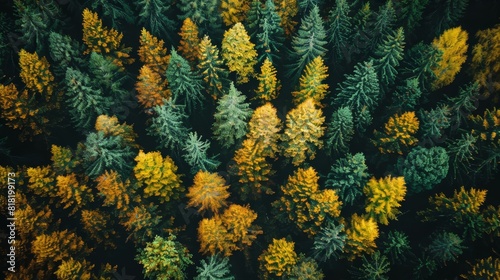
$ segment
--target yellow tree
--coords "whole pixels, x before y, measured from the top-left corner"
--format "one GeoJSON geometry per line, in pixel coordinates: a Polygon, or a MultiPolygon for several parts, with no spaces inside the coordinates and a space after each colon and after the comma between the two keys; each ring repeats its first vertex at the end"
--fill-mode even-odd
{"type": "Polygon", "coordinates": [[[133,125],[129,125],[125,123],[120,124],[116,116],[99,115],[96,120],[95,127],[96,131],[102,131],[105,136],[120,136],[127,144],[129,146],[136,148],[139,146],[134,142],[137,136],[133,129],[133,125]]]}
{"type": "Polygon", "coordinates": [[[95,209],[97,210],[84,210],[81,212],[81,216],[80,220],[83,226],[83,228],[90,237],[93,240],[99,244],[103,244],[104,246],[112,248],[117,248],[113,241],[116,234],[113,228],[110,215],[108,213],[95,209]]]}
{"type": "Polygon", "coordinates": [[[285,238],[277,239],[273,239],[273,241],[263,253],[259,256],[260,268],[261,272],[265,275],[264,279],[268,279],[274,277],[281,277],[290,273],[292,269],[298,261],[298,256],[294,250],[294,242],[287,241],[285,238]]]}
{"type": "Polygon", "coordinates": [[[138,200],[139,196],[135,195],[135,189],[128,179],[123,181],[117,171],[111,170],[113,171],[106,171],[101,175],[95,179],[97,183],[96,187],[99,192],[99,196],[104,197],[103,206],[113,206],[117,210],[123,212],[129,211],[130,203],[134,197],[138,200]]]}
{"type": "Polygon", "coordinates": [[[474,78],[483,88],[488,94],[492,94],[500,90],[500,23],[491,28],[481,30],[476,33],[476,37],[479,41],[474,46],[472,52],[472,64],[474,78]]]}
{"type": "Polygon", "coordinates": [[[291,36],[294,32],[295,26],[298,23],[294,19],[298,12],[298,7],[297,0],[274,0],[276,6],[277,12],[281,19],[281,25],[283,28],[287,37],[291,36]]]}
{"type": "Polygon", "coordinates": [[[257,218],[257,214],[247,206],[241,206],[236,204],[232,204],[224,212],[221,216],[222,223],[227,230],[229,239],[233,242],[238,250],[242,250],[252,245],[253,241],[256,239],[258,234],[262,234],[262,232],[258,226],[252,224],[257,218]]]}
{"type": "Polygon", "coordinates": [[[325,128],[323,125],[325,118],[322,113],[321,109],[316,109],[313,99],[309,98],[303,102],[289,112],[286,117],[286,125],[282,139],[283,141],[284,155],[292,159],[292,163],[296,166],[298,166],[304,162],[307,158],[312,159],[315,157],[316,150],[323,147],[323,142],[320,138],[324,135],[325,128]]]}
{"type": "Polygon", "coordinates": [[[199,58],[199,47],[200,41],[198,29],[197,25],[189,17],[184,20],[179,34],[181,38],[179,44],[178,49],[181,53],[183,57],[192,62],[199,58]]]}
{"type": "Polygon", "coordinates": [[[254,74],[254,66],[257,62],[257,53],[255,49],[255,45],[250,40],[250,38],[242,23],[238,22],[232,27],[224,33],[224,37],[222,41],[222,56],[225,60],[228,67],[231,72],[236,72],[237,76],[237,83],[247,83],[250,79],[247,77],[254,74]]]}
{"type": "Polygon", "coordinates": [[[50,66],[49,63],[45,57],[40,58],[36,52],[32,53],[27,52],[22,48],[19,53],[19,65],[21,69],[19,76],[20,76],[23,82],[29,90],[33,91],[40,94],[44,97],[46,101],[50,100],[54,90],[54,77],[50,70],[50,66]]]}
{"type": "Polygon", "coordinates": [[[217,46],[213,45],[210,38],[206,34],[201,41],[199,47],[199,61],[197,65],[200,72],[207,87],[207,92],[215,99],[224,95],[225,94],[224,89],[227,83],[228,70],[224,68],[222,59],[220,59],[219,54],[219,50],[217,46]]]}
{"type": "Polygon", "coordinates": [[[64,260],[58,267],[54,274],[55,274],[58,280],[67,279],[74,279],[89,280],[93,278],[91,272],[95,266],[89,262],[85,260],[77,260],[72,257],[71,256],[68,260],[64,260]]]}
{"type": "Polygon", "coordinates": [[[159,39],[143,28],[141,31],[140,39],[139,40],[140,46],[138,50],[138,54],[141,62],[148,67],[153,71],[159,74],[164,77],[166,71],[168,66],[170,57],[168,54],[167,49],[164,45],[164,41],[159,39]]]}
{"type": "Polygon", "coordinates": [[[382,178],[378,180],[372,177],[364,188],[363,191],[367,198],[366,207],[367,216],[384,225],[388,225],[390,219],[397,219],[396,215],[400,213],[398,209],[400,206],[400,202],[403,201],[406,193],[406,187],[404,177],[393,177],[389,176],[382,178]]]}
{"type": "Polygon", "coordinates": [[[321,102],[324,98],[328,91],[329,87],[327,83],[323,83],[326,78],[328,78],[328,68],[325,64],[321,56],[317,56],[315,59],[308,63],[300,79],[299,90],[292,92],[294,99],[294,104],[299,104],[303,102],[308,98],[312,98],[318,106],[321,106],[321,102]]]}
{"type": "Polygon", "coordinates": [[[467,46],[468,33],[459,26],[459,27],[449,29],[443,32],[443,33],[439,38],[435,38],[432,44],[437,49],[442,52],[442,56],[436,67],[432,69],[437,78],[433,83],[432,87],[435,90],[452,83],[456,75],[460,70],[462,65],[466,60],[467,56],[466,55],[468,44],[467,46]]]}
{"type": "Polygon", "coordinates": [[[347,238],[345,247],[345,251],[349,254],[348,259],[353,261],[356,257],[366,253],[370,254],[373,253],[376,246],[375,241],[379,235],[378,226],[376,222],[371,218],[365,218],[356,214],[353,214],[348,225],[346,230],[347,238]]]}
{"type": "Polygon", "coordinates": [[[276,76],[276,70],[269,58],[266,58],[261,67],[261,72],[257,78],[259,82],[258,88],[255,90],[256,98],[261,100],[263,102],[274,100],[278,95],[281,87],[280,83],[276,76]]]}
{"type": "Polygon", "coordinates": [[[200,243],[200,252],[204,254],[208,254],[212,255],[220,253],[227,257],[231,255],[232,251],[236,249],[236,245],[233,243],[227,230],[223,224],[221,219],[217,216],[209,219],[207,218],[201,220],[198,227],[198,240],[200,243]]]}
{"type": "Polygon", "coordinates": [[[261,156],[274,158],[276,153],[279,151],[278,142],[281,137],[279,133],[281,130],[283,125],[277,115],[277,109],[269,102],[257,108],[256,108],[249,122],[249,131],[247,134],[247,138],[253,140],[262,150],[261,156]]]}
{"type": "Polygon", "coordinates": [[[123,67],[124,64],[130,64],[135,60],[129,56],[131,49],[130,47],[126,47],[120,43],[124,35],[113,29],[109,29],[103,26],[102,21],[98,16],[98,14],[93,12],[86,8],[83,11],[83,41],[88,48],[83,52],[87,54],[94,52],[102,54],[111,58],[114,64],[123,67]]]}
{"type": "Polygon", "coordinates": [[[71,149],[54,145],[53,144],[51,148],[52,158],[51,156],[52,166],[53,169],[56,173],[61,174],[70,173],[75,167],[79,165],[79,161],[75,158],[71,149]]]}
{"type": "Polygon", "coordinates": [[[74,214],[80,209],[90,202],[92,202],[94,199],[90,189],[84,184],[80,184],[78,181],[75,173],[71,173],[67,175],[60,175],[56,177],[56,185],[58,189],[57,194],[60,200],[59,199],[58,203],[63,205],[63,209],[72,208],[70,215],[74,214]]]}
{"type": "Polygon", "coordinates": [[[374,143],[378,148],[381,153],[392,153],[403,154],[408,148],[417,144],[418,140],[415,136],[419,128],[419,120],[415,117],[415,112],[411,111],[412,112],[406,112],[402,114],[397,114],[389,118],[388,122],[385,125],[384,132],[374,131],[375,138],[374,143]]]}
{"type": "Polygon", "coordinates": [[[212,173],[200,170],[195,176],[194,179],[193,186],[189,187],[186,197],[189,198],[188,207],[197,207],[199,212],[207,210],[211,211],[213,213],[218,213],[221,208],[227,206],[226,200],[229,196],[228,187],[225,183],[224,179],[216,173],[212,173]]]}
{"type": "Polygon", "coordinates": [[[148,66],[144,65],[140,70],[137,79],[138,80],[135,86],[138,94],[137,95],[138,102],[145,108],[151,108],[156,106],[163,105],[164,100],[170,99],[171,95],[170,89],[167,86],[166,79],[163,79],[160,74],[154,71],[148,66]]]}
{"type": "Polygon", "coordinates": [[[250,8],[249,0],[221,0],[220,5],[221,15],[224,22],[226,26],[230,26],[236,23],[244,21],[247,13],[250,8]]]}
{"type": "Polygon", "coordinates": [[[36,167],[29,167],[27,170],[27,174],[29,178],[27,188],[37,195],[44,197],[48,197],[52,199],[57,197],[57,192],[58,192],[55,179],[56,175],[55,174],[50,166],[40,166],[36,167]]]}

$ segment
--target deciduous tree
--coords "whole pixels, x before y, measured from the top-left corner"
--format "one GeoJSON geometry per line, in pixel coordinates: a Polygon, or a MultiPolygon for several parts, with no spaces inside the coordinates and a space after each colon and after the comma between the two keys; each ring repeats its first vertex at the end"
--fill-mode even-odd
{"type": "Polygon", "coordinates": [[[397,219],[397,215],[401,212],[397,208],[401,206],[399,202],[403,201],[406,193],[406,187],[404,177],[391,177],[390,175],[377,180],[373,177],[369,180],[363,191],[367,198],[366,206],[365,208],[368,217],[372,218],[381,224],[387,225],[390,219],[391,220],[397,219]]]}
{"type": "Polygon", "coordinates": [[[293,92],[292,91],[293,100],[295,104],[299,104],[303,102],[308,98],[312,98],[317,105],[321,107],[321,102],[325,97],[328,92],[329,86],[325,81],[328,77],[328,67],[324,63],[323,59],[319,55],[309,63],[304,70],[301,77],[300,77],[298,90],[293,92]]]}
{"type": "Polygon", "coordinates": [[[260,268],[261,272],[268,276],[266,278],[270,276],[275,276],[280,277],[284,275],[288,275],[297,262],[298,258],[297,254],[294,250],[295,243],[288,241],[284,238],[278,239],[273,239],[272,243],[268,247],[259,257],[260,264],[260,268]]]}
{"type": "Polygon", "coordinates": [[[255,45],[251,42],[243,24],[239,22],[224,33],[224,37],[222,41],[222,56],[226,61],[227,66],[231,72],[236,72],[237,76],[237,83],[247,83],[249,80],[249,76],[254,75],[254,66],[257,62],[257,53],[255,49],[255,45]]]}
{"type": "Polygon", "coordinates": [[[418,140],[415,136],[419,128],[420,121],[415,117],[415,112],[411,111],[412,112],[406,112],[402,114],[397,114],[389,118],[389,119],[384,128],[384,132],[379,132],[375,130],[374,133],[376,139],[374,142],[381,153],[396,153],[401,155],[411,147],[417,144],[418,140]]]}
{"type": "Polygon", "coordinates": [[[263,63],[261,67],[261,71],[257,79],[259,82],[259,86],[255,91],[257,100],[259,98],[261,102],[265,102],[274,100],[278,96],[281,86],[280,82],[276,76],[276,70],[271,61],[267,57],[263,63]]]}
{"type": "Polygon", "coordinates": [[[198,207],[198,212],[202,212],[208,210],[212,213],[218,213],[221,209],[223,207],[227,205],[226,200],[229,196],[228,187],[224,179],[216,173],[212,173],[200,170],[194,177],[193,186],[189,187],[188,192],[186,196],[189,200],[188,207],[198,207]]]}
{"type": "Polygon", "coordinates": [[[181,38],[180,43],[179,41],[178,51],[180,51],[183,57],[192,62],[198,59],[199,55],[199,47],[200,41],[198,29],[197,25],[188,17],[184,20],[181,28],[179,34],[181,38]]]}

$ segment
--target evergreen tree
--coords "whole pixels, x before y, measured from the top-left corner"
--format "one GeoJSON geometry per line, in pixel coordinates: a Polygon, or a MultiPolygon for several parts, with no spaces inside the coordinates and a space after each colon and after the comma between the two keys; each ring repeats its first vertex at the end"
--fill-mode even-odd
{"type": "Polygon", "coordinates": [[[193,280],[233,280],[236,278],[233,276],[231,276],[231,265],[229,262],[229,258],[225,258],[220,256],[221,255],[214,255],[210,256],[205,260],[201,259],[200,266],[195,267],[198,274],[193,280]]]}
{"type": "Polygon", "coordinates": [[[337,225],[333,222],[328,222],[320,231],[314,238],[314,244],[312,250],[313,257],[317,260],[323,262],[327,262],[331,258],[338,259],[343,251],[345,245],[346,239],[346,235],[344,231],[344,225],[342,224],[337,225]]]}
{"type": "Polygon", "coordinates": [[[272,243],[268,247],[259,257],[260,266],[260,270],[266,275],[266,279],[273,276],[281,277],[281,276],[289,274],[294,266],[297,262],[298,258],[297,254],[294,248],[295,243],[288,241],[284,238],[278,239],[273,239],[272,243]]]}
{"type": "Polygon", "coordinates": [[[184,106],[176,105],[171,101],[164,101],[163,104],[153,107],[154,116],[152,117],[150,126],[147,129],[149,135],[157,137],[160,147],[170,149],[168,150],[180,149],[181,145],[187,139],[189,130],[184,123],[187,118],[187,116],[184,111],[184,106]]]}
{"type": "Polygon", "coordinates": [[[435,35],[439,35],[445,30],[455,26],[458,22],[464,15],[468,5],[469,0],[435,0],[431,2],[431,8],[428,10],[432,12],[428,14],[426,21],[429,22],[429,26],[433,28],[435,35]]]}
{"type": "Polygon", "coordinates": [[[288,279],[292,280],[307,279],[317,279],[321,280],[324,279],[324,275],[317,262],[313,259],[309,257],[305,257],[305,254],[300,254],[299,259],[296,264],[288,275],[288,279]]]}
{"type": "Polygon", "coordinates": [[[100,10],[100,13],[107,17],[111,19],[111,21],[113,28],[117,28],[124,24],[123,20],[128,23],[132,23],[134,19],[133,10],[130,6],[128,1],[120,0],[97,0],[92,2],[92,8],[95,10],[100,10]]]}
{"type": "Polygon", "coordinates": [[[146,29],[151,31],[154,35],[162,38],[166,38],[168,41],[172,41],[172,34],[175,29],[176,23],[170,17],[174,2],[175,1],[153,0],[135,0],[136,7],[138,7],[138,11],[139,23],[146,29]]]}
{"type": "Polygon", "coordinates": [[[325,183],[326,187],[334,189],[339,195],[341,199],[344,203],[353,205],[354,201],[362,194],[362,190],[368,181],[370,175],[367,171],[368,168],[365,162],[365,156],[361,152],[354,155],[350,154],[346,154],[346,156],[338,159],[336,161],[332,166],[325,183]]]}
{"type": "Polygon", "coordinates": [[[226,200],[229,196],[228,187],[224,179],[216,173],[212,173],[200,170],[195,176],[193,180],[193,186],[190,187],[186,196],[189,200],[188,207],[197,207],[199,213],[208,210],[212,213],[218,214],[221,208],[227,206],[226,200]]]}
{"type": "Polygon", "coordinates": [[[267,103],[257,108],[256,108],[249,122],[249,131],[247,135],[247,139],[252,139],[262,150],[262,156],[274,158],[279,149],[278,146],[278,142],[281,137],[280,132],[282,128],[282,124],[280,118],[278,117],[276,107],[275,109],[271,103],[267,103]]]}
{"type": "Polygon", "coordinates": [[[254,74],[254,66],[257,62],[256,58],[258,54],[254,48],[255,46],[251,41],[244,27],[241,23],[237,23],[224,33],[224,37],[222,43],[222,56],[226,61],[227,66],[231,72],[236,72],[237,76],[237,83],[246,83],[249,81],[248,77],[254,74]]]}
{"type": "Polygon", "coordinates": [[[401,11],[401,16],[400,14],[399,20],[404,27],[407,34],[411,34],[413,30],[421,25],[421,22],[424,11],[429,1],[430,0],[404,0],[402,1],[398,1],[401,11]]]}
{"type": "Polygon", "coordinates": [[[450,119],[450,108],[446,106],[439,106],[429,111],[423,111],[423,110],[419,112],[421,123],[420,129],[422,133],[422,137],[429,140],[433,141],[442,139],[444,137],[443,132],[446,129],[451,126],[450,119]]]}
{"type": "Polygon", "coordinates": [[[446,103],[450,111],[450,122],[452,125],[459,126],[466,122],[473,111],[477,109],[480,92],[480,84],[477,82],[472,82],[460,88],[457,96],[453,97],[446,97],[446,103]]]}
{"type": "Polygon", "coordinates": [[[197,65],[199,71],[205,83],[205,87],[208,93],[215,99],[221,97],[224,93],[229,83],[228,76],[228,71],[224,68],[222,59],[219,58],[219,51],[217,46],[213,45],[209,37],[206,34],[201,41],[199,47],[199,61],[197,65]]]}
{"type": "Polygon", "coordinates": [[[446,265],[447,262],[456,262],[457,258],[461,255],[463,251],[466,247],[462,244],[463,240],[457,235],[455,233],[443,231],[438,233],[433,236],[432,242],[428,245],[427,250],[431,258],[437,262],[438,264],[442,264],[446,265]]]}
{"type": "Polygon", "coordinates": [[[261,102],[266,102],[274,100],[278,96],[281,85],[279,81],[276,76],[276,70],[273,65],[269,58],[266,58],[263,63],[261,67],[261,72],[257,79],[259,82],[259,87],[255,90],[256,98],[261,100],[261,102]]]}
{"type": "Polygon", "coordinates": [[[252,41],[255,41],[256,36],[259,29],[259,25],[262,15],[263,6],[260,0],[252,0],[250,3],[249,7],[250,7],[247,13],[245,18],[244,25],[252,41]]]}
{"type": "Polygon", "coordinates": [[[245,103],[245,96],[235,88],[233,83],[231,82],[230,88],[227,94],[222,97],[218,102],[217,110],[214,115],[215,121],[212,127],[215,138],[223,147],[228,148],[233,145],[246,134],[248,130],[248,126],[247,122],[252,114],[252,111],[249,106],[249,103],[245,103]]]}
{"type": "Polygon", "coordinates": [[[403,50],[405,45],[403,28],[400,28],[390,34],[388,34],[382,42],[375,51],[374,69],[375,67],[380,83],[386,88],[393,84],[395,80],[398,73],[397,68],[400,62],[403,57],[403,50]]]}
{"type": "Polygon", "coordinates": [[[472,62],[471,64],[473,71],[474,80],[479,83],[481,87],[485,92],[487,94],[491,94],[498,93],[500,90],[500,68],[500,24],[498,24],[493,27],[484,30],[480,30],[475,34],[478,41],[474,46],[472,52],[472,62]]]}
{"type": "Polygon", "coordinates": [[[310,12],[309,14],[304,17],[299,28],[296,35],[293,37],[289,57],[291,63],[288,67],[287,72],[288,76],[291,77],[292,81],[297,81],[300,75],[306,66],[308,64],[315,58],[319,56],[323,56],[327,51],[325,47],[326,43],[326,33],[323,26],[323,21],[319,13],[319,9],[316,5],[310,12]]]}
{"type": "Polygon", "coordinates": [[[180,103],[186,106],[187,112],[190,113],[199,105],[201,106],[204,99],[202,92],[201,77],[193,72],[188,62],[174,50],[172,48],[170,59],[166,73],[166,77],[169,83],[169,86],[172,93],[172,99],[174,103],[180,103]]]}
{"type": "Polygon", "coordinates": [[[313,99],[317,105],[321,107],[321,103],[325,96],[328,92],[329,85],[323,82],[328,78],[328,67],[324,65],[323,59],[319,56],[318,56],[308,64],[304,70],[304,72],[300,78],[300,82],[299,87],[297,91],[291,92],[294,98],[293,100],[295,104],[299,104],[309,98],[313,99]]]}
{"type": "Polygon", "coordinates": [[[245,21],[246,14],[250,8],[250,0],[220,0],[220,12],[223,20],[226,26],[231,26],[237,23],[245,21]]]}
{"type": "Polygon", "coordinates": [[[200,39],[198,33],[198,27],[189,17],[184,20],[181,28],[179,34],[181,38],[180,43],[179,41],[178,51],[180,51],[184,58],[192,62],[198,59],[199,55],[199,49],[200,39]]]}
{"type": "Polygon", "coordinates": [[[166,81],[158,73],[154,71],[148,66],[144,65],[139,71],[139,76],[137,77],[137,81],[135,85],[135,89],[137,90],[137,99],[139,103],[145,108],[150,108],[163,105],[164,100],[168,100],[171,96],[171,92],[167,87],[166,81]]]}
{"type": "Polygon", "coordinates": [[[59,33],[52,31],[49,35],[49,50],[50,56],[55,63],[54,72],[57,76],[64,76],[66,69],[70,67],[77,68],[82,64],[83,60],[81,56],[83,49],[80,43],[74,40],[68,35],[62,35],[59,33]]]}
{"type": "Polygon", "coordinates": [[[183,157],[186,161],[191,167],[191,173],[196,174],[199,170],[208,171],[214,171],[221,163],[214,158],[216,157],[208,157],[207,152],[210,146],[210,140],[202,141],[202,137],[195,132],[190,132],[187,137],[182,148],[184,152],[183,157]]]}
{"type": "Polygon", "coordinates": [[[368,50],[372,50],[376,49],[378,45],[382,43],[384,38],[393,30],[396,22],[396,12],[392,0],[387,0],[385,4],[379,7],[379,10],[375,13],[370,27],[369,40],[368,50]]]}
{"type": "Polygon", "coordinates": [[[326,145],[330,153],[335,154],[341,154],[346,153],[349,149],[349,142],[351,141],[354,134],[353,117],[351,110],[347,107],[342,107],[333,112],[330,122],[328,124],[326,134],[326,145]]]}
{"type": "Polygon", "coordinates": [[[124,85],[127,81],[128,78],[125,72],[121,71],[121,68],[112,61],[107,59],[103,56],[97,53],[92,52],[90,56],[89,63],[89,70],[93,77],[92,81],[93,85],[98,85],[106,95],[109,95],[115,103],[119,104],[120,101],[124,100],[124,96],[126,96],[129,92],[125,90],[124,85]]]}
{"type": "Polygon", "coordinates": [[[324,1],[322,0],[298,0],[297,3],[299,10],[301,14],[305,14],[309,13],[310,10],[314,8],[314,6],[322,7],[324,1]]]}
{"type": "MultiPolygon", "coordinates": [[[[151,34],[151,33],[144,28],[141,28],[141,34],[139,40],[140,46],[138,50],[138,54],[141,62],[162,77],[165,77],[165,72],[168,67],[170,56],[168,55],[166,47],[164,47],[164,41],[159,39],[151,34]]],[[[159,84],[163,82],[158,81],[159,84]]]]}
{"type": "Polygon", "coordinates": [[[418,80],[418,84],[423,93],[426,94],[430,92],[431,88],[437,77],[434,71],[441,59],[442,51],[432,44],[428,45],[421,42],[412,47],[407,53],[406,51],[403,61],[402,74],[408,78],[414,78],[418,80]]]}
{"type": "Polygon", "coordinates": [[[478,260],[474,264],[468,272],[467,275],[461,275],[462,278],[468,279],[479,280],[481,279],[492,280],[496,279],[500,277],[500,259],[494,258],[490,257],[478,260]]]}
{"type": "Polygon", "coordinates": [[[268,58],[271,62],[280,60],[280,53],[284,40],[284,31],[282,26],[280,25],[281,19],[278,14],[273,0],[267,0],[264,7],[261,12],[261,15],[258,22],[257,21],[258,27],[255,36],[250,37],[255,38],[256,48],[259,52],[258,60],[262,61],[268,58]]]}
{"type": "Polygon", "coordinates": [[[414,111],[415,107],[419,102],[422,92],[417,78],[410,78],[403,81],[402,85],[397,86],[395,91],[393,94],[391,107],[395,108],[399,111],[414,111]]]}
{"type": "Polygon", "coordinates": [[[419,146],[412,149],[405,159],[402,166],[403,168],[403,175],[407,184],[409,193],[418,193],[424,190],[429,190],[442,181],[447,176],[449,164],[449,157],[446,150],[441,147],[424,148],[419,146]]]}
{"type": "Polygon", "coordinates": [[[364,255],[362,257],[362,262],[361,266],[357,267],[350,271],[351,275],[355,277],[355,279],[368,280],[376,279],[381,280],[388,280],[387,274],[390,270],[390,264],[388,259],[385,255],[380,253],[380,251],[377,251],[371,255],[369,259],[364,255]]]}
{"type": "Polygon", "coordinates": [[[189,17],[198,27],[201,34],[209,35],[213,38],[218,38],[222,29],[222,22],[221,13],[219,12],[220,0],[181,0],[176,3],[181,12],[178,16],[179,20],[183,20],[189,17]]]}
{"type": "Polygon", "coordinates": [[[405,232],[394,230],[395,231],[390,231],[387,235],[386,239],[383,243],[383,253],[389,257],[392,264],[401,264],[407,261],[412,249],[410,245],[410,240],[409,242],[408,236],[405,232]]]}
{"type": "Polygon", "coordinates": [[[334,57],[335,65],[339,64],[340,61],[347,56],[347,51],[350,47],[351,37],[354,31],[352,24],[352,19],[349,14],[350,12],[350,7],[349,3],[345,0],[336,0],[334,8],[331,9],[329,13],[329,20],[327,34],[328,32],[329,43],[333,51],[334,57]]]}

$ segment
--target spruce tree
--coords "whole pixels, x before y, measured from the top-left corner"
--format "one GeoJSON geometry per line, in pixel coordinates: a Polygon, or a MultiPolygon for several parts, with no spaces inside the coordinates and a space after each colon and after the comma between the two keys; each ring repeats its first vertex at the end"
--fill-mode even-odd
{"type": "Polygon", "coordinates": [[[441,59],[442,53],[437,47],[420,42],[412,47],[407,53],[406,51],[403,62],[401,74],[408,78],[416,78],[421,90],[424,95],[429,93],[433,84],[437,77],[433,69],[436,68],[441,59]]]}
{"type": "Polygon", "coordinates": [[[333,112],[330,122],[328,124],[326,134],[326,145],[330,153],[335,154],[339,154],[346,153],[349,149],[349,143],[352,139],[354,132],[353,116],[351,110],[347,107],[342,107],[333,112]]]}
{"type": "Polygon", "coordinates": [[[214,171],[221,163],[214,158],[216,157],[210,157],[207,155],[207,151],[210,147],[210,143],[209,140],[203,141],[201,136],[200,136],[195,132],[190,132],[187,137],[183,145],[183,157],[186,161],[191,167],[191,173],[194,174],[201,170],[206,171],[214,171]]]}
{"type": "Polygon", "coordinates": [[[346,52],[350,47],[349,45],[352,39],[351,37],[353,32],[352,19],[349,14],[350,12],[350,7],[349,3],[345,0],[336,0],[334,8],[330,9],[329,15],[328,30],[327,30],[329,42],[333,52],[335,64],[337,64],[346,56],[346,52]]]}
{"type": "Polygon", "coordinates": [[[445,129],[449,128],[451,124],[450,119],[450,108],[446,106],[436,106],[438,107],[428,110],[421,110],[419,113],[419,118],[421,122],[420,130],[423,138],[432,141],[442,141],[443,137],[444,137],[443,133],[445,129]]]}
{"type": "Polygon", "coordinates": [[[83,49],[82,45],[78,42],[74,40],[68,35],[62,35],[59,33],[52,31],[49,35],[49,50],[50,56],[55,63],[54,72],[56,76],[60,76],[64,77],[67,68],[70,67],[77,68],[82,64],[83,60],[81,56],[83,49]]]}
{"type": "Polygon", "coordinates": [[[187,118],[187,116],[184,111],[184,106],[175,104],[170,100],[164,100],[163,104],[153,107],[154,114],[151,120],[151,124],[147,129],[149,135],[156,137],[160,147],[171,150],[178,149],[180,150],[181,144],[184,143],[187,138],[189,130],[184,123],[187,118]]]}
{"type": "Polygon", "coordinates": [[[434,29],[434,35],[439,35],[445,30],[454,27],[458,22],[464,15],[468,5],[469,0],[435,0],[431,3],[429,11],[431,11],[426,18],[426,22],[428,22],[430,27],[434,29]]]}
{"type": "Polygon", "coordinates": [[[397,68],[399,64],[403,57],[403,52],[405,44],[404,39],[405,41],[404,35],[403,28],[400,28],[395,31],[387,35],[383,41],[377,48],[375,52],[374,68],[375,68],[378,74],[379,82],[386,88],[393,84],[395,80],[398,73],[397,68]]]}
{"type": "Polygon", "coordinates": [[[183,20],[189,17],[198,27],[201,34],[205,34],[208,35],[212,38],[218,38],[222,31],[222,21],[221,14],[218,9],[219,9],[220,0],[181,0],[177,2],[177,6],[181,12],[178,16],[179,20],[183,20]]]}
{"type": "Polygon", "coordinates": [[[175,2],[170,0],[166,1],[162,0],[135,0],[136,7],[138,7],[139,12],[138,16],[139,18],[139,23],[153,34],[158,37],[165,38],[169,41],[173,40],[172,35],[176,27],[176,23],[170,17],[172,14],[173,5],[175,2]]]}
{"type": "Polygon", "coordinates": [[[281,20],[276,10],[273,0],[267,0],[264,7],[261,12],[261,16],[258,22],[258,28],[255,36],[256,48],[259,52],[258,60],[262,61],[267,58],[273,63],[273,59],[277,62],[280,58],[279,54],[284,41],[284,31],[280,24],[281,20]]]}
{"type": "Polygon", "coordinates": [[[250,4],[250,8],[248,12],[247,13],[244,23],[245,29],[247,30],[248,34],[251,38],[251,40],[255,42],[256,36],[259,30],[259,26],[262,15],[263,6],[260,0],[252,0],[250,4]]]}
{"type": "Polygon", "coordinates": [[[92,8],[108,18],[110,17],[113,28],[118,28],[125,23],[123,21],[128,23],[132,23],[134,19],[134,12],[132,8],[129,4],[129,1],[121,0],[97,0],[92,2],[92,8]]]}
{"type": "Polygon", "coordinates": [[[396,22],[396,12],[392,0],[387,0],[385,5],[380,6],[378,11],[375,13],[374,18],[371,22],[369,37],[369,42],[368,50],[373,50],[382,42],[384,37],[388,35],[393,29],[396,22]]]}
{"type": "Polygon", "coordinates": [[[228,78],[228,70],[224,68],[223,60],[219,56],[219,51],[217,46],[213,45],[210,38],[206,35],[201,41],[199,47],[199,61],[197,65],[199,72],[201,75],[205,84],[205,87],[208,93],[215,99],[216,99],[222,96],[227,88],[229,82],[228,78]]]}
{"type": "Polygon", "coordinates": [[[421,25],[422,17],[425,8],[429,1],[430,0],[403,0],[398,2],[401,10],[401,14],[399,18],[400,23],[403,25],[407,34],[411,34],[413,30],[421,25]]]}

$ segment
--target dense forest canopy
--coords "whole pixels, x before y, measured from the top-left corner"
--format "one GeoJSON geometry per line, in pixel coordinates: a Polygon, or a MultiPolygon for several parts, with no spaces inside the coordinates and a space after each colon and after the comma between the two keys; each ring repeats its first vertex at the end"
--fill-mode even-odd
{"type": "Polygon", "coordinates": [[[2,273],[7,279],[203,279],[500,279],[500,191],[498,187],[500,149],[500,2],[482,0],[173,0],[10,0],[0,3],[0,171],[3,193],[0,199],[3,220],[16,223],[1,240],[12,254],[1,257],[10,267],[2,273]]]}

